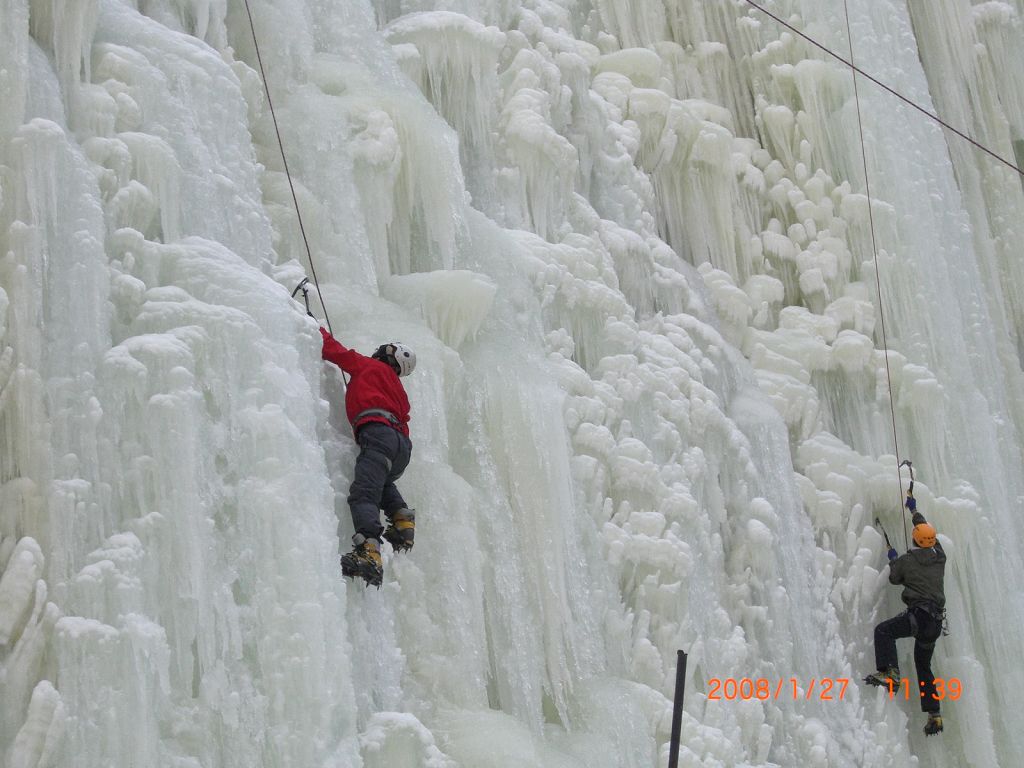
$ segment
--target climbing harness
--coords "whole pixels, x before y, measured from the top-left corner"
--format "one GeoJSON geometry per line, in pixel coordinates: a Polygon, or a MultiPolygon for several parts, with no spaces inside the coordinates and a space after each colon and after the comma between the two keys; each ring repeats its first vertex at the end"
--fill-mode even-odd
{"type": "Polygon", "coordinates": [[[353,428],[357,428],[363,424],[359,423],[364,419],[371,416],[376,416],[385,418],[391,425],[397,428],[401,427],[402,423],[400,419],[390,412],[384,409],[374,408],[363,410],[352,419],[353,428]]]}
{"type": "MultiPolygon", "coordinates": [[[[299,227],[306,251],[314,284],[323,309],[328,330],[333,336],[333,331],[319,285],[309,243],[304,226],[299,204],[288,164],[281,134],[279,128],[266,74],[263,64],[249,0],[244,0],[257,60],[281,155],[285,172],[296,212],[299,227]]],[[[310,316],[307,291],[303,291],[303,295],[306,300],[307,312],[310,316]]],[[[305,279],[300,283],[300,287],[309,281],[305,279]]]]}
{"type": "MultiPolygon", "coordinates": [[[[914,613],[915,610],[920,610],[927,614],[932,620],[940,624],[940,636],[948,636],[949,634],[947,613],[945,607],[939,607],[936,603],[929,601],[919,603],[908,609],[907,613],[911,624],[912,632],[912,636],[917,638],[918,626],[918,621],[914,613]]],[[[922,643],[923,646],[933,646],[939,637],[936,637],[936,639],[927,643],[922,643]]]]}

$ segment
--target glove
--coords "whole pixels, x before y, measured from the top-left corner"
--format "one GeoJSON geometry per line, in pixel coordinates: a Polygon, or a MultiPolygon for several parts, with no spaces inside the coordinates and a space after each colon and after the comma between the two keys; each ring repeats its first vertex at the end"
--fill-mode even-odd
{"type": "Polygon", "coordinates": [[[909,511],[914,512],[916,511],[916,500],[913,496],[909,496],[906,498],[905,505],[909,511]]]}
{"type": "Polygon", "coordinates": [[[898,554],[895,548],[889,548],[887,555],[890,562],[894,561],[898,558],[898,554]]]}

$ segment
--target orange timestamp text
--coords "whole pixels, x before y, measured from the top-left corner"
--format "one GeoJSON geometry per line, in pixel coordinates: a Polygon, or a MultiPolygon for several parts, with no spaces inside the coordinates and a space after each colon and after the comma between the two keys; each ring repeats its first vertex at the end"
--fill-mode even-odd
{"type": "Polygon", "coordinates": [[[777,700],[790,697],[794,700],[843,700],[849,682],[848,678],[825,678],[810,678],[806,685],[802,685],[797,678],[770,680],[766,678],[709,678],[708,683],[708,700],[777,700]]]}
{"type": "MultiPolygon", "coordinates": [[[[939,701],[946,700],[955,701],[959,699],[964,691],[960,679],[954,677],[946,679],[937,677],[933,679],[934,685],[934,693],[930,695],[932,699],[939,701]]],[[[897,681],[890,678],[888,682],[888,691],[890,698],[895,698],[902,693],[905,700],[910,700],[912,696],[912,687],[908,678],[901,678],[897,681]]],[[[921,682],[919,686],[919,698],[923,699],[929,696],[925,683],[921,682]]]]}

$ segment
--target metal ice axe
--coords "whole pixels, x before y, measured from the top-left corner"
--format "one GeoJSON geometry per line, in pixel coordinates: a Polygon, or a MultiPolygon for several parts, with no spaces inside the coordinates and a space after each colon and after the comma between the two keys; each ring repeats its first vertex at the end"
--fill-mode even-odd
{"type": "Polygon", "coordinates": [[[876,517],[875,520],[875,524],[883,534],[888,549],[893,549],[888,536],[884,528],[881,523],[880,519],[876,517]]]}
{"type": "Polygon", "coordinates": [[[308,285],[309,281],[309,277],[304,277],[292,292],[291,297],[294,299],[299,291],[301,291],[308,315],[315,318],[310,308],[308,295],[309,291],[308,285]]]}
{"type": "Polygon", "coordinates": [[[910,474],[910,485],[908,491],[909,494],[913,495],[914,476],[914,472],[912,462],[909,460],[903,460],[899,466],[901,467],[906,466],[908,467],[910,474]]]}

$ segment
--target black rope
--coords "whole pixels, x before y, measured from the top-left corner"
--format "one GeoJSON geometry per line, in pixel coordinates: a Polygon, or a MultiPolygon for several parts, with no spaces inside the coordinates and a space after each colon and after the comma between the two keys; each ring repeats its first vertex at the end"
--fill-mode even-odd
{"type": "Polygon", "coordinates": [[[304,227],[299,204],[287,161],[283,143],[270,92],[269,86],[261,56],[249,0],[244,0],[258,64],[263,82],[284,167],[295,209],[301,234],[305,247],[314,284],[323,309],[328,329],[333,335],[333,331],[322,295],[317,277],[309,243],[304,227]]]}
{"type": "Polygon", "coordinates": [[[805,40],[841,62],[891,94],[965,140],[977,148],[1024,177],[1024,170],[958,129],[948,123],[941,118],[866,72],[856,67],[853,62],[849,61],[785,21],[767,9],[750,0],[745,0],[749,5],[770,17],[805,40]]]}
{"type": "MultiPolygon", "coordinates": [[[[880,277],[881,266],[879,261],[876,232],[873,211],[871,190],[857,75],[859,71],[854,64],[854,54],[848,2],[844,0],[844,11],[850,51],[850,59],[849,66],[852,71],[859,136],[868,206],[868,211],[875,271],[876,284],[888,393],[892,422],[892,431],[897,463],[897,477],[899,485],[899,502],[902,510],[903,504],[902,480],[900,473],[901,466],[896,417],[887,342],[884,306],[880,277]]],[[[905,543],[909,549],[906,530],[906,513],[903,509],[903,526],[905,537],[905,543]]]]}

